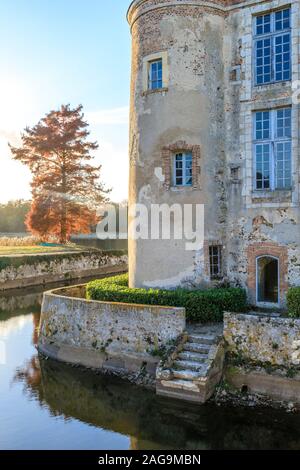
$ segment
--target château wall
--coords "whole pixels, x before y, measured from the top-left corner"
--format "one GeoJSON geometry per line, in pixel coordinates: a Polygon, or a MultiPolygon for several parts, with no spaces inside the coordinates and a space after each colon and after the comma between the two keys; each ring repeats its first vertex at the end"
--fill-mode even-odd
{"type": "Polygon", "coordinates": [[[250,303],[256,303],[256,246],[260,247],[259,254],[270,256],[277,252],[280,263],[280,306],[284,306],[287,287],[300,285],[299,174],[299,106],[292,101],[293,85],[300,79],[299,50],[299,2],[295,0],[253,1],[137,0],[131,4],[128,15],[132,36],[132,64],[130,142],[130,185],[129,206],[139,203],[148,207],[152,204],[205,204],[205,242],[203,250],[186,251],[184,242],[180,240],[129,240],[129,266],[131,286],[145,287],[205,286],[211,284],[207,245],[222,245],[222,281],[248,288],[250,303]],[[254,189],[253,138],[253,111],[274,110],[281,107],[292,107],[292,190],[258,191],[254,189]],[[291,56],[292,76],[290,81],[258,86],[253,82],[253,16],[291,6],[291,56]],[[199,148],[193,170],[193,188],[171,187],[167,147],[179,150],[190,147],[199,148]],[[145,90],[145,65],[148,59],[154,58],[161,54],[164,64],[164,87],[159,90],[145,90]]]}

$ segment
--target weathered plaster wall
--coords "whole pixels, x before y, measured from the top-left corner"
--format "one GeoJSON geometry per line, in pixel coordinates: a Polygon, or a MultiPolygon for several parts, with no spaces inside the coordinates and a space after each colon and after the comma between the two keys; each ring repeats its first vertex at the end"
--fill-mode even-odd
{"type": "Polygon", "coordinates": [[[265,363],[274,366],[283,366],[287,368],[295,367],[300,365],[300,319],[281,318],[263,315],[249,314],[239,314],[225,313],[224,318],[224,337],[228,344],[228,350],[238,356],[242,360],[249,361],[255,364],[265,363]]]}
{"type": "Polygon", "coordinates": [[[55,282],[70,279],[79,279],[91,275],[120,272],[127,270],[128,256],[124,255],[117,256],[112,254],[107,254],[99,252],[83,252],[81,253],[72,253],[41,255],[37,255],[8,257],[1,257],[0,264],[0,291],[9,289],[35,285],[40,285],[47,282],[55,282]]]}
{"type": "MultiPolygon", "coordinates": [[[[300,285],[299,172],[299,106],[292,106],[292,159],[293,185],[291,191],[255,191],[252,148],[252,112],[260,110],[292,105],[292,84],[300,78],[299,51],[299,4],[298,0],[254,1],[216,1],[208,3],[197,0],[136,0],[131,7],[128,17],[132,33],[131,125],[130,136],[130,206],[138,202],[148,205],[152,203],[184,204],[195,203],[205,204],[205,243],[216,242],[223,246],[223,270],[224,280],[247,287],[250,301],[256,302],[256,282],[253,278],[253,260],[248,257],[252,245],[260,244],[267,256],[271,244],[280,253],[285,252],[280,265],[281,280],[280,303],[284,307],[286,290],[289,285],[300,285]],[[291,5],[292,15],[292,81],[255,87],[253,82],[253,15],[291,5]],[[197,145],[200,149],[199,168],[196,175],[196,188],[180,190],[167,186],[155,176],[155,168],[162,168],[165,174],[162,148],[184,141],[186,145],[197,145]],[[143,80],[145,58],[162,51],[167,58],[168,85],[160,92],[145,92],[143,80]]],[[[130,285],[149,286],[201,285],[209,283],[207,248],[200,252],[187,252],[181,241],[131,241],[129,245],[130,285]]]]}
{"type": "Polygon", "coordinates": [[[148,306],[92,301],[88,301],[80,297],[80,289],[69,288],[52,291],[44,294],[40,327],[39,350],[45,354],[65,362],[80,364],[88,367],[130,371],[137,370],[144,366],[150,368],[150,372],[154,373],[159,358],[154,356],[153,352],[177,338],[185,330],[185,309],[153,306],[148,306]]]}
{"type": "MultiPolygon", "coordinates": [[[[141,203],[148,207],[152,204],[206,204],[206,237],[218,240],[224,238],[224,224],[226,209],[225,191],[223,178],[224,168],[224,91],[222,86],[224,77],[223,50],[223,36],[225,29],[225,16],[221,10],[199,6],[199,2],[192,7],[185,2],[174,6],[174,2],[164,2],[164,8],[150,8],[163,3],[151,0],[137,4],[137,10],[130,13],[129,18],[132,28],[132,49],[131,118],[130,141],[130,205],[141,203]],[[199,157],[194,169],[195,175],[193,188],[166,188],[166,175],[164,157],[164,148],[173,145],[179,151],[186,145],[199,147],[199,157]],[[152,92],[144,90],[144,74],[145,59],[158,52],[166,52],[169,75],[167,86],[162,91],[152,92]],[[155,173],[157,168],[161,168],[164,180],[160,180],[155,173]]],[[[184,240],[129,240],[130,286],[165,286],[172,287],[177,285],[206,284],[208,280],[204,265],[204,252],[186,251],[184,240]]]]}

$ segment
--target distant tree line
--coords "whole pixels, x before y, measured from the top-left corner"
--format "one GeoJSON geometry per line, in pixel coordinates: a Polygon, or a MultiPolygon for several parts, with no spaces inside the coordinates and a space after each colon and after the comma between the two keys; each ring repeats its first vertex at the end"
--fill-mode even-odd
{"type": "Polygon", "coordinates": [[[27,231],[25,224],[26,217],[29,212],[31,205],[31,201],[17,200],[2,204],[4,203],[0,204],[0,232],[9,233],[23,233],[27,231]]]}

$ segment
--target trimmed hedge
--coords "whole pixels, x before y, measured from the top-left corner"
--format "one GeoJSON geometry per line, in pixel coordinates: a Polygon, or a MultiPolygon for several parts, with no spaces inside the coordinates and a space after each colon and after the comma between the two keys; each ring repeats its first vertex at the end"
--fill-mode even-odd
{"type": "Polygon", "coordinates": [[[300,318],[300,287],[289,288],[287,295],[287,297],[288,315],[293,318],[300,318]]]}
{"type": "Polygon", "coordinates": [[[146,289],[140,288],[134,289],[128,288],[128,274],[94,281],[87,284],[87,299],[92,300],[127,303],[181,307],[185,307],[188,320],[205,323],[210,322],[219,322],[223,320],[223,311],[242,312],[247,309],[247,301],[246,290],[239,288],[217,288],[205,290],[191,290],[180,288],[174,290],[146,289]]]}

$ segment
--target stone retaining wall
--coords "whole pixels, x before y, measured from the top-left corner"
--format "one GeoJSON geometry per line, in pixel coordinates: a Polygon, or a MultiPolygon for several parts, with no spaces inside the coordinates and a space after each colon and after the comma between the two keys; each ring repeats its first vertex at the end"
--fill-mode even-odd
{"type": "Polygon", "coordinates": [[[116,255],[108,253],[82,251],[84,252],[77,252],[37,255],[6,256],[0,258],[0,291],[5,290],[62,281],[72,279],[79,279],[99,274],[119,273],[127,270],[128,259],[127,255],[116,255]]]}
{"type": "Polygon", "coordinates": [[[228,344],[229,351],[241,357],[241,359],[255,363],[268,363],[275,366],[282,366],[288,368],[294,367],[300,365],[300,319],[284,318],[261,314],[243,314],[225,313],[224,318],[224,337],[228,344]]]}
{"type": "Polygon", "coordinates": [[[45,293],[43,299],[39,341],[39,351],[45,355],[61,361],[98,369],[129,372],[134,372],[144,369],[154,375],[159,358],[159,352],[162,347],[169,344],[184,332],[185,326],[185,308],[178,308],[94,301],[84,300],[84,285],[70,288],[59,289],[45,293]]]}

